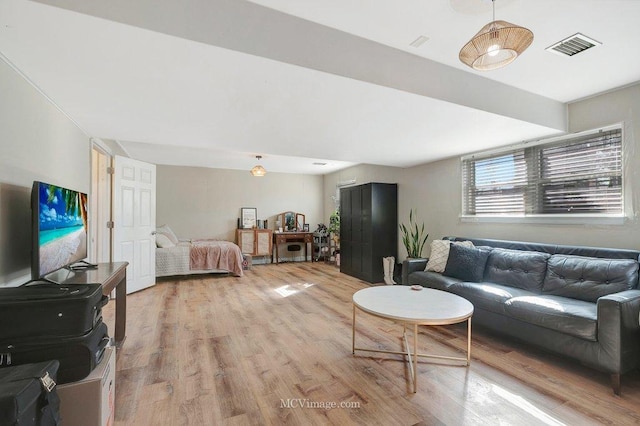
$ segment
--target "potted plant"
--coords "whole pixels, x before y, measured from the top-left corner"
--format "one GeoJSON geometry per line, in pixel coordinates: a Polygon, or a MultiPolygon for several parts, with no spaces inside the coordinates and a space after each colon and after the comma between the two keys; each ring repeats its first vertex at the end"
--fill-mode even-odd
{"type": "Polygon", "coordinates": [[[336,209],[331,215],[330,217],[328,231],[333,234],[333,238],[337,245],[339,243],[340,235],[340,216],[339,209],[336,209]]]}
{"type": "Polygon", "coordinates": [[[400,230],[402,234],[402,240],[407,252],[408,258],[418,258],[422,257],[422,253],[427,240],[428,236],[424,231],[424,222],[420,226],[414,222],[414,217],[413,210],[411,208],[409,218],[409,225],[408,227],[403,223],[399,225],[400,230]]]}

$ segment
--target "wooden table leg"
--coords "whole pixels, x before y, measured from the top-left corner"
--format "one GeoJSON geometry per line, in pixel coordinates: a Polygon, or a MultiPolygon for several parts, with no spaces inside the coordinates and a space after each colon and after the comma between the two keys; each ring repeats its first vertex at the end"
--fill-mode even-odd
{"type": "Polygon", "coordinates": [[[353,312],[352,331],[352,353],[354,356],[355,352],[355,337],[356,317],[356,307],[354,303],[353,308],[353,312]]]}
{"type": "Polygon", "coordinates": [[[467,339],[468,337],[467,346],[467,366],[471,365],[470,364],[471,350],[471,317],[469,317],[468,320],[468,334],[467,339]]]}
{"type": "Polygon", "coordinates": [[[115,328],[114,339],[116,347],[120,348],[124,342],[126,330],[126,301],[127,297],[126,286],[126,273],[116,287],[116,296],[115,319],[115,328]]]}
{"type": "Polygon", "coordinates": [[[417,324],[414,324],[414,360],[413,367],[414,371],[413,378],[413,392],[416,393],[417,391],[417,374],[418,352],[418,347],[417,340],[418,328],[417,324]]]}

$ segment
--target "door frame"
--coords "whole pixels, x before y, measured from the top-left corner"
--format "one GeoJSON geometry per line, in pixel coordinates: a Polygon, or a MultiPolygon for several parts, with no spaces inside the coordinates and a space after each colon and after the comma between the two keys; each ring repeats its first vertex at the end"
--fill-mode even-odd
{"type": "Polygon", "coordinates": [[[90,202],[91,210],[89,215],[90,219],[89,240],[89,252],[90,260],[95,263],[102,262],[111,262],[113,257],[113,234],[111,225],[113,216],[113,178],[112,180],[113,155],[111,149],[99,139],[91,138],[90,162],[91,166],[91,197],[90,202]],[[94,164],[94,153],[104,157],[104,164],[94,164]],[[106,180],[107,188],[104,192],[99,190],[99,180],[103,178],[106,180]],[[108,239],[108,243],[104,244],[98,241],[101,236],[108,239]],[[102,234],[97,230],[104,226],[102,234]]]}

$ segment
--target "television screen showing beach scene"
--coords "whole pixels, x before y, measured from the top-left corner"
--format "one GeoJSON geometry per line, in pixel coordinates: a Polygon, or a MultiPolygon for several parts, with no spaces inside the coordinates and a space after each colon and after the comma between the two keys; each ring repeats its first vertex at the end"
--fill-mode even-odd
{"type": "Polygon", "coordinates": [[[82,259],[87,256],[87,195],[76,191],[44,183],[39,183],[38,196],[38,235],[39,257],[39,275],[42,276],[82,259]]]}

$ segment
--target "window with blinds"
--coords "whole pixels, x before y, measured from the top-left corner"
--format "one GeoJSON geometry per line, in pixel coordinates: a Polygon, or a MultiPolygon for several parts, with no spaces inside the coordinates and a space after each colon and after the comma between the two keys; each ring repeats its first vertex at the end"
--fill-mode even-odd
{"type": "Polygon", "coordinates": [[[467,157],[462,159],[463,197],[463,216],[506,216],[587,214],[592,215],[614,215],[623,213],[622,158],[622,131],[620,127],[532,146],[527,146],[503,152],[467,157]]]}

